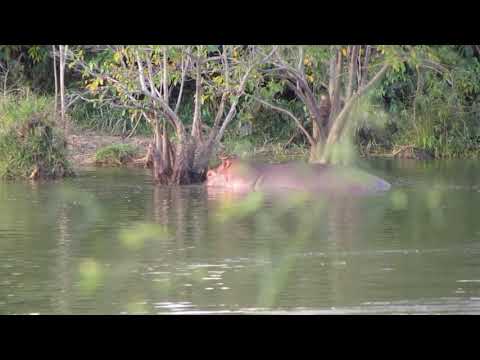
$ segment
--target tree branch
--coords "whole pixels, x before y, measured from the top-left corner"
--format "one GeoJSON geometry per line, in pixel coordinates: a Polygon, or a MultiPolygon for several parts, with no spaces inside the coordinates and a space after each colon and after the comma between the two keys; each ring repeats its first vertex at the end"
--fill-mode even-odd
{"type": "Polygon", "coordinates": [[[201,130],[199,126],[201,119],[200,120],[201,114],[201,96],[202,84],[201,86],[202,79],[201,72],[202,60],[199,54],[195,66],[195,76],[196,74],[195,83],[195,87],[194,110],[193,119],[192,123],[191,136],[194,137],[200,136],[201,130]]]}
{"type": "Polygon", "coordinates": [[[143,66],[139,56],[138,51],[136,51],[137,63],[138,67],[139,79],[141,87],[143,93],[151,98],[160,105],[160,107],[166,116],[170,118],[175,125],[179,137],[182,141],[185,137],[185,129],[182,123],[178,117],[164,100],[155,93],[149,92],[145,84],[144,73],[143,66]]]}
{"type": "Polygon", "coordinates": [[[371,46],[372,45],[367,45],[366,48],[365,53],[364,62],[361,69],[361,82],[360,86],[362,87],[365,86],[368,78],[368,66],[370,58],[371,46]]]}
{"type": "Polygon", "coordinates": [[[151,62],[149,58],[147,58],[147,62],[148,78],[150,89],[151,92],[156,94],[157,97],[161,98],[161,94],[160,93],[156,87],[153,81],[153,73],[152,66],[151,62]]]}
{"type": "Polygon", "coordinates": [[[313,139],[309,134],[307,130],[303,127],[301,121],[292,113],[288,110],[272,104],[252,95],[246,95],[252,98],[258,102],[272,109],[287,115],[288,116],[292,119],[293,119],[297,126],[304,134],[308,140],[312,147],[315,143],[313,139]]]}
{"type": "Polygon", "coordinates": [[[380,71],[363,87],[348,100],[342,110],[338,115],[333,123],[327,139],[327,145],[331,145],[337,141],[343,129],[347,115],[355,102],[358,99],[362,96],[376,84],[386,72],[390,66],[389,64],[384,64],[380,71]]]}
{"type": "Polygon", "coordinates": [[[351,47],[350,56],[349,75],[347,89],[346,93],[346,97],[347,101],[351,97],[354,90],[354,84],[356,68],[356,65],[358,53],[358,45],[354,45],[351,47]]]}
{"type": "Polygon", "coordinates": [[[179,109],[183,94],[183,91],[187,69],[189,64],[189,58],[184,58],[186,57],[182,56],[182,71],[180,88],[174,112],[177,114],[179,109]]]}
{"type": "Polygon", "coordinates": [[[163,49],[163,89],[164,101],[167,105],[169,103],[169,99],[168,94],[169,96],[168,86],[167,59],[167,51],[165,46],[163,49]]]}
{"type": "MultiPolygon", "coordinates": [[[[248,67],[246,71],[241,80],[239,87],[236,92],[237,96],[232,103],[229,111],[216,137],[216,141],[220,141],[227,126],[232,121],[233,117],[236,112],[236,107],[238,103],[240,96],[244,93],[245,85],[246,87],[246,82],[250,74],[257,62],[253,61],[248,67]]],[[[278,46],[274,46],[270,53],[262,58],[258,63],[265,63],[268,59],[274,55],[278,48],[278,46]]]]}

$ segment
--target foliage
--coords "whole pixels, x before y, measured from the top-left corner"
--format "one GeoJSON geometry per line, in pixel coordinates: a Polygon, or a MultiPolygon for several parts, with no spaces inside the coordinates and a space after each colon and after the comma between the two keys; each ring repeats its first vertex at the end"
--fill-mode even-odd
{"type": "Polygon", "coordinates": [[[39,45],[0,45],[0,80],[4,91],[8,90],[12,91],[23,87],[27,87],[36,92],[45,95],[50,93],[54,90],[53,69],[50,54],[49,54],[51,46],[39,45]]]}
{"type": "Polygon", "coordinates": [[[106,165],[123,165],[131,161],[138,152],[137,148],[129,144],[113,144],[102,148],[98,150],[95,155],[95,159],[97,164],[106,165]]]}
{"type": "MultiPolygon", "coordinates": [[[[253,152],[271,145],[282,144],[281,148],[309,146],[309,140],[291,117],[260,104],[255,97],[287,110],[294,116],[309,134],[313,134],[313,112],[291,87],[298,85],[285,74],[293,69],[303,76],[315,99],[326,93],[330,84],[330,62],[337,53],[343,56],[340,90],[344,97],[348,84],[348,45],[313,46],[191,45],[179,46],[167,45],[117,46],[103,45],[99,46],[72,46],[67,71],[67,97],[82,93],[82,100],[70,107],[70,116],[80,128],[106,133],[126,135],[152,135],[155,123],[147,121],[143,113],[163,121],[167,116],[158,99],[147,96],[140,85],[138,58],[143,65],[143,75],[149,89],[149,70],[153,85],[164,100],[164,62],[166,58],[168,99],[167,104],[188,132],[193,133],[192,125],[196,110],[196,80],[199,72],[201,81],[199,113],[203,135],[214,133],[215,121],[220,110],[220,127],[233,107],[235,111],[218,138],[225,134],[225,148],[238,153],[253,152]],[[251,69],[242,92],[238,92],[246,69],[251,69]],[[266,61],[261,61],[273,49],[276,53],[266,61]],[[182,97],[177,106],[183,78],[182,97]]],[[[368,65],[369,79],[384,63],[390,66],[384,78],[350,110],[346,143],[353,143],[363,148],[392,150],[396,145],[410,145],[426,150],[439,157],[458,157],[478,154],[480,137],[480,47],[476,45],[370,45],[371,53],[368,65]]],[[[51,46],[37,45],[1,45],[0,50],[0,71],[1,93],[10,99],[11,94],[27,99],[32,93],[53,94],[53,70],[51,46]]],[[[48,98],[39,96],[35,101],[3,101],[1,105],[1,126],[9,128],[12,123],[28,122],[29,114],[38,112],[47,106],[48,98]]],[[[178,126],[167,119],[167,133],[179,140],[178,126]]],[[[359,48],[360,59],[365,56],[366,45],[359,48]]]]}
{"type": "Polygon", "coordinates": [[[150,126],[142,116],[137,114],[130,114],[124,109],[114,108],[108,105],[100,106],[94,103],[84,102],[78,102],[71,107],[70,115],[74,124],[79,128],[83,130],[94,131],[100,133],[106,133],[116,135],[151,135],[152,133],[150,126]]]}
{"type": "Polygon", "coordinates": [[[61,134],[57,132],[48,110],[52,108],[52,99],[30,95],[29,97],[21,98],[10,96],[0,98],[0,178],[12,179],[17,178],[27,178],[33,175],[45,178],[54,178],[73,175],[70,165],[67,160],[64,140],[61,134]]]}
{"type": "Polygon", "coordinates": [[[470,52],[450,46],[418,46],[414,48],[414,53],[422,53],[426,59],[425,66],[412,67],[410,63],[398,72],[389,72],[379,88],[374,92],[373,101],[385,108],[391,119],[387,137],[393,143],[401,145],[408,144],[430,152],[437,157],[453,157],[478,155],[480,135],[479,128],[479,123],[480,68],[479,59],[470,52]]]}

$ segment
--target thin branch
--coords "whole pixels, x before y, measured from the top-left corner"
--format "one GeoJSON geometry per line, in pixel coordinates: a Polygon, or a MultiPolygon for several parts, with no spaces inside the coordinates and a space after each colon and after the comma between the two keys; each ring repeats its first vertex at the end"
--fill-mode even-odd
{"type": "Polygon", "coordinates": [[[178,114],[178,112],[181,102],[183,94],[183,90],[185,81],[186,74],[189,64],[189,60],[191,60],[187,57],[186,59],[183,55],[182,58],[182,71],[180,88],[179,93],[177,99],[176,105],[174,110],[175,114],[178,114]]]}
{"type": "Polygon", "coordinates": [[[54,85],[55,92],[54,111],[54,115],[53,113],[55,124],[57,120],[58,106],[58,83],[57,74],[56,55],[56,45],[52,45],[53,61],[54,74],[54,78],[55,86],[54,85]]]}
{"type": "Polygon", "coordinates": [[[169,96],[168,86],[167,59],[167,50],[165,46],[163,49],[163,90],[164,100],[167,105],[169,103],[169,99],[168,94],[169,96]]]}
{"type": "Polygon", "coordinates": [[[292,113],[288,110],[272,104],[252,95],[246,95],[252,98],[258,102],[277,111],[285,114],[291,118],[292,119],[293,119],[297,126],[304,134],[312,147],[315,143],[313,139],[308,132],[302,125],[301,121],[292,113]]]}
{"type": "Polygon", "coordinates": [[[360,86],[362,87],[365,86],[366,83],[368,78],[368,66],[370,58],[371,46],[372,45],[367,45],[365,51],[365,55],[363,64],[361,70],[361,82],[360,86]]]}
{"type": "Polygon", "coordinates": [[[151,92],[153,92],[155,93],[157,97],[161,98],[161,95],[154,83],[153,80],[153,73],[151,61],[148,57],[147,60],[148,79],[151,92]]]}
{"type": "Polygon", "coordinates": [[[161,108],[167,117],[169,117],[174,124],[177,130],[178,135],[182,140],[185,136],[185,129],[182,123],[178,117],[164,100],[155,93],[149,92],[145,84],[144,74],[143,73],[144,69],[139,56],[138,51],[136,51],[137,63],[138,67],[139,79],[142,90],[144,94],[150,97],[159,104],[161,108]]]}
{"type": "Polygon", "coordinates": [[[450,73],[449,69],[442,65],[431,60],[423,60],[420,65],[421,66],[428,69],[432,70],[442,75],[446,73],[450,75],[451,79],[445,79],[450,86],[453,86],[453,80],[450,73]]]}
{"type": "Polygon", "coordinates": [[[349,46],[350,52],[350,61],[349,70],[348,83],[347,87],[346,96],[345,96],[347,100],[351,97],[354,90],[354,84],[356,69],[356,64],[358,55],[359,47],[358,45],[354,45],[350,47],[349,46]]]}
{"type": "MultiPolygon", "coordinates": [[[[232,103],[229,111],[216,137],[217,141],[220,141],[226,128],[231,121],[236,112],[236,107],[238,103],[240,95],[243,95],[247,80],[250,74],[257,62],[253,61],[248,67],[246,71],[241,80],[239,87],[236,92],[237,96],[232,103]]],[[[269,54],[265,56],[258,63],[264,63],[270,58],[274,55],[278,48],[278,46],[274,46],[269,54]]]]}
{"type": "Polygon", "coordinates": [[[65,136],[68,136],[67,120],[65,116],[65,86],[64,81],[65,69],[65,65],[66,55],[68,51],[68,45],[59,45],[59,53],[60,79],[60,93],[61,115],[61,119],[63,124],[63,128],[65,136]]]}
{"type": "Polygon", "coordinates": [[[214,122],[213,129],[217,129],[220,123],[220,121],[224,113],[225,104],[227,96],[227,92],[224,92],[222,95],[221,99],[214,122]]]}
{"type": "Polygon", "coordinates": [[[200,136],[200,131],[199,124],[201,121],[200,116],[201,118],[201,97],[202,87],[201,82],[202,84],[201,67],[203,62],[200,56],[198,56],[195,66],[195,89],[194,110],[193,119],[192,123],[191,136],[194,137],[200,136]]]}
{"type": "MultiPolygon", "coordinates": [[[[276,66],[276,67],[272,69],[266,69],[262,70],[262,73],[267,73],[265,74],[271,73],[284,71],[287,72],[293,76],[296,80],[298,79],[302,79],[296,70],[293,69],[286,66],[280,65],[276,66]]],[[[329,88],[327,84],[323,81],[319,80],[318,81],[319,84],[326,89],[328,89],[329,88]]],[[[303,82],[307,82],[306,81],[303,77],[303,82]]]]}
{"type": "MultiPolygon", "coordinates": [[[[320,109],[312,91],[304,81],[297,81],[297,85],[300,85],[300,88],[296,87],[289,81],[287,81],[287,85],[294,91],[297,96],[307,107],[309,111],[313,121],[317,124],[319,131],[320,138],[324,138],[325,136],[321,130],[324,127],[321,123],[322,116],[321,115],[320,109]]],[[[286,80],[293,80],[287,77],[286,80]]]]}
{"type": "MultiPolygon", "coordinates": [[[[128,139],[129,138],[135,133],[136,129],[138,126],[140,122],[141,118],[142,117],[139,117],[136,123],[133,128],[130,132],[126,138],[128,139]]],[[[134,122],[132,121],[133,117],[132,115],[131,121],[134,122]]]]}
{"type": "Polygon", "coordinates": [[[229,67],[229,63],[227,57],[227,46],[225,46],[223,50],[222,63],[223,61],[224,67],[225,81],[226,91],[229,92],[230,90],[230,82],[229,67]]]}
{"type": "MultiPolygon", "coordinates": [[[[149,96],[152,97],[155,95],[151,92],[149,92],[146,86],[145,82],[143,65],[142,64],[138,51],[135,51],[136,56],[137,60],[137,64],[139,77],[139,81],[141,86],[142,93],[143,92],[149,96]]],[[[151,89],[152,91],[154,90],[152,89],[151,89]]]]}
{"type": "Polygon", "coordinates": [[[82,95],[88,94],[89,90],[86,90],[86,91],[79,93],[73,93],[71,94],[71,98],[67,103],[65,107],[67,109],[71,107],[74,103],[80,99],[83,99],[82,95]]]}
{"type": "MultiPolygon", "coordinates": [[[[230,84],[229,69],[227,55],[227,46],[224,46],[223,51],[222,57],[222,61],[224,66],[225,88],[222,93],[222,95],[218,109],[215,118],[213,128],[215,132],[217,130],[224,112],[225,105],[227,97],[230,92],[230,84]]],[[[216,136],[215,134],[212,135],[216,136]]]]}
{"type": "Polygon", "coordinates": [[[390,66],[389,64],[384,64],[380,71],[363,87],[349,99],[341,111],[336,118],[334,123],[333,123],[327,139],[327,145],[330,145],[336,142],[344,126],[347,115],[355,102],[358,99],[375,85],[381,78],[386,72],[390,66]]]}
{"type": "MultiPolygon", "coordinates": [[[[299,46],[299,60],[297,68],[298,66],[298,71],[300,74],[304,74],[304,63],[303,65],[304,59],[304,55],[303,46],[299,46]]],[[[298,81],[297,82],[297,88],[300,88],[298,81]]]]}

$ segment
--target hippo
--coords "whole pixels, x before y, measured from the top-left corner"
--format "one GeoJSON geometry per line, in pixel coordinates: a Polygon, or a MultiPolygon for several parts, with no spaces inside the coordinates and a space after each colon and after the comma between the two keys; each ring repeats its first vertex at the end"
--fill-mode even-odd
{"type": "Polygon", "coordinates": [[[324,193],[349,194],[362,194],[388,191],[392,186],[384,180],[360,170],[351,168],[322,164],[310,164],[299,162],[293,162],[278,164],[269,164],[247,161],[236,158],[224,158],[217,168],[208,170],[206,183],[207,187],[223,188],[228,190],[241,192],[252,191],[276,191],[293,190],[324,193]]]}

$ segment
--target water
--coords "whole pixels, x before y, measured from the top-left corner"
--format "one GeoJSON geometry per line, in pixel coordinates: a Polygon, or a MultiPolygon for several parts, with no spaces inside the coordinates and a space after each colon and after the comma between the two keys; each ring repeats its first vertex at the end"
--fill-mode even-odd
{"type": "Polygon", "coordinates": [[[51,183],[0,183],[0,314],[235,314],[239,313],[256,314],[427,314],[480,313],[480,166],[477,162],[451,161],[372,160],[364,163],[363,167],[391,182],[394,188],[389,193],[368,197],[314,198],[300,194],[271,197],[258,194],[237,196],[219,191],[209,192],[202,186],[154,187],[147,171],[131,169],[83,169],[77,178],[51,183]]]}

